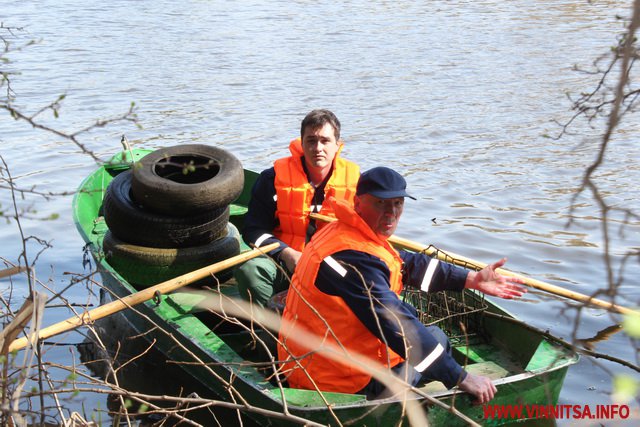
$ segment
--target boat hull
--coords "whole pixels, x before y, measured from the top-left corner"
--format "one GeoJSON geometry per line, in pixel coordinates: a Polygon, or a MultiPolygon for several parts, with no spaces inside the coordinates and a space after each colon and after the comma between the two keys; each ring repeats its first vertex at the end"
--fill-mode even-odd
{"type": "MultiPolygon", "coordinates": [[[[466,425],[465,421],[455,417],[448,411],[430,403],[428,398],[415,395],[405,399],[393,398],[367,401],[362,395],[297,390],[273,385],[264,374],[265,370],[254,363],[251,344],[256,337],[242,329],[211,320],[213,313],[203,313],[198,307],[204,294],[186,289],[158,297],[115,315],[119,325],[125,325],[130,336],[137,336],[147,344],[151,344],[208,393],[207,397],[241,405],[245,416],[263,425],[299,425],[298,421],[281,416],[285,407],[288,414],[326,425],[397,425],[412,422],[406,412],[407,407],[422,408],[421,415],[435,425],[466,425]]],[[[483,332],[473,339],[478,343],[459,342],[455,347],[455,355],[469,370],[494,376],[498,391],[491,405],[555,405],[568,367],[577,361],[577,355],[569,349],[538,332],[515,321],[513,316],[489,301],[483,301],[487,307],[478,317],[483,332]]],[[[109,164],[97,170],[83,182],[74,200],[74,214],[77,227],[97,263],[103,286],[102,296],[103,302],[127,296],[136,291],[105,259],[102,249],[102,240],[107,229],[100,212],[105,190],[113,176],[129,167],[122,153],[109,164]]],[[[488,418],[483,406],[474,405],[468,394],[444,390],[439,384],[427,384],[421,392],[456,409],[474,421],[487,425],[500,425],[514,420],[503,418],[488,418]]],[[[245,190],[231,208],[231,221],[240,227],[256,174],[245,170],[245,190]]],[[[133,154],[135,161],[149,152],[137,149],[133,154]]],[[[229,286],[225,292],[233,294],[233,286],[229,286]]],[[[478,298],[473,293],[465,298],[478,298]]]]}

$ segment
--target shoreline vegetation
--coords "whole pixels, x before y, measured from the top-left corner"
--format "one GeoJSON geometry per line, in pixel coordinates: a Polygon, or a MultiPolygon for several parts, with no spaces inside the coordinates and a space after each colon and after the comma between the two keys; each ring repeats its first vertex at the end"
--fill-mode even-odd
{"type": "MultiPolygon", "coordinates": [[[[22,219],[35,214],[20,203],[28,197],[43,202],[72,194],[43,192],[36,188],[22,188],[4,157],[0,154],[0,191],[7,193],[11,206],[0,206],[0,218],[16,229],[16,238],[21,241],[21,253],[0,256],[0,274],[2,314],[2,331],[0,337],[0,366],[2,370],[0,389],[0,424],[10,426],[135,426],[172,424],[201,425],[194,418],[194,413],[205,413],[222,423],[217,411],[229,414],[240,423],[240,412],[266,410],[227,402],[202,398],[195,394],[185,395],[180,389],[173,395],[156,395],[129,389],[120,380],[128,370],[138,370],[144,356],[153,353],[154,348],[130,349],[125,342],[107,342],[104,331],[109,329],[108,318],[83,327],[81,331],[85,342],[68,346],[69,352],[81,352],[82,366],[64,366],[48,361],[47,352],[60,350],[60,346],[45,340],[32,339],[24,350],[9,351],[10,344],[20,336],[33,337],[43,328],[48,310],[65,308],[79,317],[92,307],[73,304],[65,299],[64,291],[50,292],[49,284],[36,276],[36,265],[41,254],[51,248],[50,243],[31,234],[22,227],[22,219]],[[107,408],[83,408],[82,413],[68,410],[68,402],[79,399],[83,392],[107,394],[109,404],[107,408]],[[14,289],[15,283],[27,283],[28,291],[14,289]],[[17,297],[23,294],[30,296],[26,299],[17,297]]],[[[598,205],[602,214],[601,229],[604,241],[608,243],[609,235],[640,219],[639,213],[609,205],[597,186],[595,174],[606,162],[605,154],[614,150],[615,130],[624,119],[631,117],[637,107],[638,90],[634,89],[635,61],[638,57],[637,31],[640,24],[640,1],[634,1],[630,19],[625,20],[625,31],[611,51],[596,59],[593,69],[583,70],[576,67],[575,71],[599,75],[599,81],[592,90],[570,99],[574,115],[566,122],[558,124],[561,130],[554,138],[559,140],[579,118],[594,124],[606,120],[598,150],[591,154],[595,159],[587,168],[572,199],[570,211],[574,212],[579,197],[588,194],[598,205]],[[609,222],[614,213],[625,218],[623,224],[609,222]]],[[[59,116],[65,94],[29,115],[15,105],[20,94],[13,91],[12,81],[21,77],[10,64],[12,53],[32,47],[38,41],[30,40],[18,46],[14,45],[15,35],[24,32],[23,28],[6,26],[3,22],[0,26],[0,112],[28,127],[57,136],[85,154],[90,162],[100,164],[104,161],[82,143],[83,136],[95,129],[124,123],[139,127],[135,103],[131,103],[124,113],[116,117],[100,119],[73,132],[62,131],[47,123],[59,116]]],[[[622,330],[629,338],[629,343],[637,354],[640,335],[640,318],[637,313],[611,319],[621,319],[621,325],[617,325],[590,340],[578,340],[577,329],[587,305],[575,304],[566,310],[574,319],[574,331],[569,344],[578,352],[595,360],[604,359],[640,373],[638,360],[630,361],[595,352],[592,344],[622,330]]],[[[619,285],[623,280],[625,262],[636,262],[640,254],[638,247],[623,256],[611,254],[605,243],[603,257],[609,280],[607,285],[589,295],[620,304],[619,285]],[[615,268],[619,258],[623,258],[621,270],[615,268]]],[[[616,374],[602,366],[610,374],[614,398],[622,402],[637,401],[640,388],[637,376],[616,374]]],[[[87,273],[64,273],[70,278],[68,287],[79,284],[86,287],[89,294],[98,295],[101,291],[100,279],[94,267],[87,273]]],[[[280,416],[293,424],[305,425],[305,421],[283,412],[280,416]]],[[[95,267],[87,251],[84,266],[95,267]]],[[[171,361],[167,361],[166,370],[170,369],[171,361]]]]}

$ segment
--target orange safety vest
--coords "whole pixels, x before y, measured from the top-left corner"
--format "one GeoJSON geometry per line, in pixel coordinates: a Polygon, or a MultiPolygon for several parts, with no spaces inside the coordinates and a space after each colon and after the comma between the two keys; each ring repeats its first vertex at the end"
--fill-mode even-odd
{"type": "MultiPolygon", "coordinates": [[[[276,160],[274,164],[275,175],[276,203],[276,216],[279,221],[279,226],[273,231],[276,237],[294,249],[302,251],[306,243],[306,236],[309,223],[309,213],[313,210],[311,205],[315,191],[309,181],[302,164],[303,152],[300,137],[291,141],[289,148],[292,155],[288,157],[276,160]]],[[[343,146],[342,144],[336,154],[331,175],[324,189],[325,199],[320,209],[314,210],[324,215],[335,216],[327,201],[329,197],[346,200],[352,205],[360,172],[359,165],[338,156],[343,146]]],[[[325,224],[318,224],[319,230],[325,224]]]]}
{"type": "Polygon", "coordinates": [[[322,391],[354,393],[365,387],[371,379],[371,372],[349,363],[344,359],[337,361],[318,350],[319,344],[316,340],[322,340],[322,347],[329,346],[342,357],[347,357],[351,354],[358,354],[374,360],[386,367],[392,367],[404,360],[369,331],[341,298],[323,293],[314,285],[320,265],[326,257],[343,250],[355,250],[368,253],[381,259],[390,269],[390,287],[398,296],[402,290],[402,261],[395,249],[385,240],[381,240],[347,203],[333,199],[331,203],[339,220],[331,223],[315,234],[303,252],[297,265],[287,297],[278,347],[279,360],[283,360],[282,373],[286,376],[290,386],[294,388],[313,389],[318,388],[322,391]],[[303,335],[309,331],[318,339],[310,340],[303,335]],[[292,358],[299,358],[299,366],[292,358]]]}

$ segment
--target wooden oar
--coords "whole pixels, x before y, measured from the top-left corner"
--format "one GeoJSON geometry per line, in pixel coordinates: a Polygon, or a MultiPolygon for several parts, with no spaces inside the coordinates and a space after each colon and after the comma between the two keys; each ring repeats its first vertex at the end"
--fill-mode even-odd
{"type": "Polygon", "coordinates": [[[25,271],[27,271],[27,268],[23,266],[16,266],[14,267],[9,268],[2,270],[0,270],[0,278],[8,277],[19,273],[25,271]]]}
{"type": "MultiPolygon", "coordinates": [[[[146,301],[154,297],[157,293],[166,294],[213,274],[231,267],[279,247],[277,242],[272,244],[245,252],[238,255],[166,281],[85,312],[80,316],[75,316],[40,330],[38,334],[38,339],[45,339],[73,329],[146,301]]],[[[28,343],[27,337],[14,340],[9,347],[9,351],[23,349],[28,343]]]]}
{"type": "MultiPolygon", "coordinates": [[[[613,311],[623,314],[638,314],[638,311],[595,298],[557,286],[521,275],[501,268],[495,270],[505,276],[517,277],[524,280],[524,284],[530,287],[548,292],[559,296],[613,311]]],[[[466,267],[470,267],[480,270],[488,264],[473,260],[464,257],[450,252],[446,252],[430,247],[393,235],[388,239],[392,244],[397,247],[411,250],[417,252],[424,252],[430,256],[435,255],[440,260],[466,267]]],[[[312,213],[311,218],[328,222],[336,220],[335,218],[323,215],[312,213]]]]}

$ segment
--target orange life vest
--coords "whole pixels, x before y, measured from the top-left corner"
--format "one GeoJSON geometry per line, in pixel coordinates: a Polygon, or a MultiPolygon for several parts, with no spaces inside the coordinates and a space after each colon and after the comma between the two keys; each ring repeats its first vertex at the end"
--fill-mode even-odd
{"type": "MultiPolygon", "coordinates": [[[[306,243],[306,236],[309,223],[309,214],[312,210],[312,201],[315,190],[309,181],[302,164],[303,152],[300,137],[291,141],[289,148],[292,155],[275,161],[274,166],[275,171],[276,207],[276,216],[279,221],[279,225],[274,231],[275,236],[294,249],[302,251],[306,243]]],[[[329,197],[334,197],[341,200],[346,200],[352,205],[360,173],[359,166],[352,162],[338,157],[343,146],[341,144],[333,163],[333,169],[324,190],[325,198],[321,207],[313,210],[322,214],[334,216],[333,211],[327,202],[329,197]]],[[[325,224],[318,224],[319,229],[325,224]]]]}
{"type": "Polygon", "coordinates": [[[386,367],[392,367],[404,360],[370,332],[340,297],[329,295],[318,290],[315,283],[320,265],[325,259],[334,253],[345,250],[355,250],[368,253],[381,259],[389,268],[391,289],[399,295],[402,290],[401,259],[393,247],[385,240],[381,240],[347,203],[333,199],[331,203],[339,220],[331,223],[316,233],[303,252],[295,271],[287,297],[280,337],[278,349],[279,360],[284,360],[282,371],[292,388],[314,389],[318,387],[322,391],[353,393],[365,387],[371,379],[371,373],[344,360],[336,361],[324,352],[316,352],[322,340],[322,347],[329,346],[343,358],[355,353],[373,360],[386,367]],[[311,333],[318,339],[314,340],[305,339],[303,333],[311,333]],[[292,358],[299,358],[300,367],[292,358]]]}

